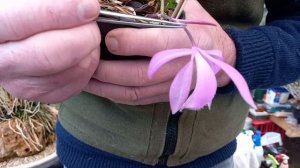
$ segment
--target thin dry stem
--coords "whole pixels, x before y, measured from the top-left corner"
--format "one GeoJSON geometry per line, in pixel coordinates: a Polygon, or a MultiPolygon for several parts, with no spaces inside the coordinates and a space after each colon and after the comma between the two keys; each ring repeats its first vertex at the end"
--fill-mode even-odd
{"type": "Polygon", "coordinates": [[[185,0],[179,0],[179,1],[175,9],[174,10],[174,11],[171,17],[173,18],[177,18],[178,15],[180,10],[182,9],[183,5],[183,4],[185,0]]]}
{"type": "Polygon", "coordinates": [[[138,14],[143,16],[151,14],[159,14],[161,15],[173,13],[173,10],[167,9],[166,6],[166,0],[150,0],[146,1],[142,0],[97,0],[100,4],[102,9],[104,9],[116,12],[125,14],[136,15],[138,14]]]}
{"type": "Polygon", "coordinates": [[[181,16],[184,10],[185,5],[187,4],[188,0],[184,0],[184,2],[180,9],[180,10],[177,15],[176,18],[177,19],[181,16]]]}
{"type": "Polygon", "coordinates": [[[165,1],[163,0],[160,1],[161,6],[160,7],[160,11],[161,15],[164,15],[165,13],[165,1]]]}

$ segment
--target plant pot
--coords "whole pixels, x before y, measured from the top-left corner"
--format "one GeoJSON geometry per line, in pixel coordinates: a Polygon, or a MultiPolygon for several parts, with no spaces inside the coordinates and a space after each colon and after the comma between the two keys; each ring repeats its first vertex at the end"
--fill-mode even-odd
{"type": "MultiPolygon", "coordinates": [[[[106,45],[105,38],[108,32],[114,29],[119,28],[139,28],[137,27],[133,27],[126,25],[114,24],[101,22],[98,22],[98,27],[100,28],[101,34],[101,46],[100,44],[101,50],[101,54],[100,59],[109,60],[122,60],[126,59],[127,60],[145,59],[145,57],[141,56],[132,56],[128,57],[120,56],[110,53],[106,45]]],[[[134,2],[129,0],[128,2],[130,3],[133,2],[130,6],[136,9],[137,5],[136,5],[137,3],[136,2],[142,2],[144,6],[145,4],[146,0],[136,0],[134,4],[134,2]]],[[[143,12],[139,11],[141,15],[139,15],[139,16],[151,13],[152,12],[156,12],[157,14],[157,10],[150,10],[150,12],[143,12]]],[[[177,9],[173,8],[166,8],[165,13],[168,13],[177,9]]],[[[182,14],[180,18],[183,18],[184,14],[182,14]]],[[[104,8],[100,10],[108,10],[104,8]]],[[[99,2],[101,5],[101,0],[99,2]]],[[[179,6],[182,6],[182,3],[180,3],[181,5],[179,6]]],[[[150,9],[152,6],[151,4],[150,9]]],[[[178,6],[177,6],[178,8],[180,7],[178,6]]],[[[124,6],[126,5],[121,5],[124,6]]],[[[150,6],[146,7],[147,8],[150,6]]]]}
{"type": "MultiPolygon", "coordinates": [[[[112,29],[123,28],[138,28],[140,27],[136,27],[125,25],[116,24],[106,23],[101,22],[103,23],[98,22],[98,26],[100,30],[101,34],[101,42],[100,46],[101,48],[100,59],[107,60],[132,60],[143,59],[147,59],[143,56],[131,56],[129,57],[116,55],[110,52],[109,51],[106,45],[105,38],[109,31],[114,30],[112,29]]],[[[181,19],[185,18],[185,16],[184,11],[179,18],[181,19]]]]}

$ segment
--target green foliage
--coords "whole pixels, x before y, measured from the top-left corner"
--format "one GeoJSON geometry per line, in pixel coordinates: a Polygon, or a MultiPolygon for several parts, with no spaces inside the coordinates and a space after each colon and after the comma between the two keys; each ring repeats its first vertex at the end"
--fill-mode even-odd
{"type": "Polygon", "coordinates": [[[170,10],[174,10],[176,6],[177,5],[176,0],[168,0],[166,6],[167,9],[170,10]]]}

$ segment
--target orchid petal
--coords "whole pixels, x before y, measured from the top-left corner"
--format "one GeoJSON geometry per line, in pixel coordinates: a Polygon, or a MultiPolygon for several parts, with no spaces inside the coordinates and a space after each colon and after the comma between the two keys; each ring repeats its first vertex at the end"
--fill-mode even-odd
{"type": "Polygon", "coordinates": [[[201,52],[205,58],[219,66],[223,71],[227,73],[227,74],[232,80],[233,81],[242,97],[251,107],[256,108],[256,106],[254,102],[248,87],[247,83],[241,74],[235,69],[231,66],[223,62],[208,55],[200,50],[199,49],[200,54],[201,52]]]}
{"type": "Polygon", "coordinates": [[[217,86],[217,82],[215,76],[215,75],[210,66],[202,56],[201,56],[199,52],[195,53],[195,60],[196,64],[197,76],[196,85],[194,90],[187,100],[184,104],[182,108],[187,108],[193,110],[197,110],[201,109],[204,105],[211,104],[213,98],[216,93],[217,86]]]}
{"type": "Polygon", "coordinates": [[[209,61],[207,61],[214,73],[215,74],[216,74],[222,69],[220,67],[213,63],[209,61]]]}
{"type": "MultiPolygon", "coordinates": [[[[215,58],[220,60],[223,61],[224,59],[221,51],[219,50],[203,50],[202,51],[207,53],[207,54],[215,56],[215,58]]],[[[212,62],[208,60],[205,58],[206,60],[210,65],[215,74],[217,74],[220,70],[221,68],[212,62]]],[[[197,50],[201,50],[200,48],[197,48],[197,50]]]]}
{"type": "Polygon", "coordinates": [[[193,69],[194,61],[192,58],[177,74],[172,83],[170,88],[170,92],[169,97],[171,109],[172,113],[174,114],[180,110],[181,110],[182,106],[186,100],[188,98],[191,87],[193,74],[193,69]]]}
{"type": "Polygon", "coordinates": [[[195,52],[195,50],[188,48],[184,49],[174,49],[166,50],[156,53],[152,58],[149,65],[148,72],[148,77],[151,79],[156,71],[163,65],[168,62],[177,58],[185,56],[190,55],[195,52]]]}

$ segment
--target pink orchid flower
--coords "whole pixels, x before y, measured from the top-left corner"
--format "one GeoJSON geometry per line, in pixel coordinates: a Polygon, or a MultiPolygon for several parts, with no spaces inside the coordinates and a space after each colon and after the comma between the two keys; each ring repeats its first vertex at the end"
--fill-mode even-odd
{"type": "MultiPolygon", "coordinates": [[[[204,50],[196,46],[192,37],[188,30],[185,28],[186,31],[192,43],[192,48],[172,49],[166,50],[156,53],[152,58],[149,65],[148,73],[148,77],[151,79],[158,70],[165,64],[175,59],[182,57],[190,57],[190,61],[178,72],[173,81],[170,88],[169,94],[169,98],[172,114],[174,114],[185,109],[198,110],[202,108],[206,105],[210,106],[212,102],[217,90],[217,86],[216,73],[222,69],[225,73],[226,72],[236,86],[242,97],[248,104],[254,108],[257,108],[253,100],[247,84],[245,80],[241,74],[235,69],[231,66],[223,61],[222,51],[218,50],[204,50]],[[196,69],[196,80],[195,87],[191,93],[192,86],[194,69],[196,69]]],[[[182,22],[194,24],[198,24],[215,25],[204,21],[186,21],[179,20],[182,22]]]]}

